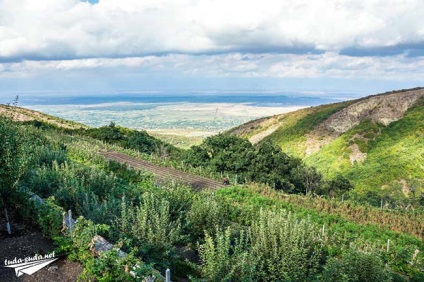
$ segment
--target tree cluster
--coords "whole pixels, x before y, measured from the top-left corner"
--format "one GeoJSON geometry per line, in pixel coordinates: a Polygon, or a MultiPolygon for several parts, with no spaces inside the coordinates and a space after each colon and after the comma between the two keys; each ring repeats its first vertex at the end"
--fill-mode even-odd
{"type": "Polygon", "coordinates": [[[302,193],[306,194],[310,193],[325,194],[332,196],[345,192],[353,188],[352,184],[345,178],[341,175],[337,175],[333,180],[324,180],[323,176],[314,168],[303,163],[301,159],[289,156],[282,151],[281,148],[268,141],[253,145],[247,140],[232,135],[220,134],[215,136],[209,137],[199,146],[194,146],[186,152],[185,161],[189,164],[196,167],[204,167],[215,172],[220,172],[224,174],[228,174],[237,178],[237,183],[250,182],[265,183],[278,190],[283,190],[289,193],[302,193]]]}

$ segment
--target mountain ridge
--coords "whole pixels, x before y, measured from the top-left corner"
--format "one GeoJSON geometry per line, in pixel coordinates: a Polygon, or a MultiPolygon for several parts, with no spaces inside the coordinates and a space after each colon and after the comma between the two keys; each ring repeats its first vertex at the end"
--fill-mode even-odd
{"type": "Polygon", "coordinates": [[[424,129],[424,88],[418,88],[405,90],[395,91],[364,97],[359,99],[307,108],[293,112],[253,121],[227,131],[231,134],[247,138],[255,143],[267,140],[281,147],[283,151],[291,155],[302,158],[307,164],[315,167],[326,176],[333,176],[338,173],[347,177],[362,191],[384,194],[381,190],[397,187],[393,190],[402,190],[405,197],[409,196],[409,191],[418,185],[422,191],[424,175],[424,168],[418,164],[424,163],[424,129]]]}

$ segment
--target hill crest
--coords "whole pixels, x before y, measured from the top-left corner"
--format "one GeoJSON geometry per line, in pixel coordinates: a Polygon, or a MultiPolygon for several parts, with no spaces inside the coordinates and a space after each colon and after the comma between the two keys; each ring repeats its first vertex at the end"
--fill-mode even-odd
{"type": "Polygon", "coordinates": [[[417,186],[422,187],[424,183],[424,170],[421,165],[424,161],[424,88],[419,88],[396,91],[365,97],[360,99],[308,108],[285,114],[264,118],[247,123],[229,131],[229,133],[246,138],[255,143],[264,140],[270,141],[279,146],[288,154],[302,158],[307,164],[315,167],[325,175],[330,176],[340,173],[350,179],[356,186],[366,190],[381,191],[376,188],[387,189],[400,186],[406,197],[411,187],[417,186]]]}

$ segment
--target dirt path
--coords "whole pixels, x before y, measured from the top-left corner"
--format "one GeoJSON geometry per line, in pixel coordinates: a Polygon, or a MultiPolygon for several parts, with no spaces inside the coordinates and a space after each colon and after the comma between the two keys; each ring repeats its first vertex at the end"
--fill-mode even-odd
{"type": "Polygon", "coordinates": [[[219,181],[214,180],[204,177],[181,171],[173,168],[161,166],[154,164],[150,162],[138,159],[118,152],[109,151],[100,153],[107,159],[117,161],[121,163],[125,163],[131,167],[146,170],[152,173],[155,177],[157,181],[165,181],[174,180],[179,181],[199,190],[207,188],[217,189],[223,187],[219,181]]]}
{"type": "Polygon", "coordinates": [[[79,263],[70,261],[65,258],[61,258],[31,275],[24,274],[20,277],[16,277],[14,269],[4,267],[5,259],[12,260],[16,257],[18,258],[32,257],[37,254],[49,254],[54,250],[54,246],[52,242],[42,236],[40,232],[27,230],[19,232],[14,228],[15,232],[11,235],[8,235],[4,232],[0,233],[0,281],[11,282],[18,281],[29,282],[44,282],[49,281],[54,282],[58,281],[65,282],[77,281],[78,276],[82,273],[83,269],[79,263]]]}

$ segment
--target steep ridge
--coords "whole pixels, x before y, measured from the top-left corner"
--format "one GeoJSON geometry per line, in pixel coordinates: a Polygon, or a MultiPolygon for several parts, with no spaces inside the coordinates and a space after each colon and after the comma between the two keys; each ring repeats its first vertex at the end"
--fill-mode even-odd
{"type": "MultiPolygon", "coordinates": [[[[318,151],[324,145],[329,143],[341,135],[364,121],[369,120],[377,124],[387,125],[402,118],[405,112],[419,99],[424,96],[424,89],[420,89],[410,91],[398,92],[391,94],[371,96],[367,98],[361,99],[354,103],[333,114],[326,120],[314,128],[311,132],[306,135],[307,138],[305,155],[309,155],[318,151]]],[[[356,146],[351,149],[356,151],[356,146]]]]}
{"type": "Polygon", "coordinates": [[[414,89],[397,91],[370,96],[355,100],[304,109],[294,112],[250,122],[237,128],[230,130],[228,133],[255,140],[258,136],[280,146],[286,152],[292,155],[300,157],[308,164],[314,166],[325,175],[330,177],[340,173],[349,178],[354,183],[358,190],[394,193],[401,190],[405,197],[409,196],[410,191],[422,186],[424,182],[424,104],[424,89],[419,87],[414,89]]]}
{"type": "Polygon", "coordinates": [[[420,98],[424,96],[424,89],[416,90],[376,96],[361,100],[339,111],[331,116],[318,127],[318,129],[323,128],[329,131],[341,134],[357,125],[362,121],[366,119],[372,120],[373,122],[380,123],[386,126],[392,122],[398,120],[403,117],[404,113],[420,98]]]}

